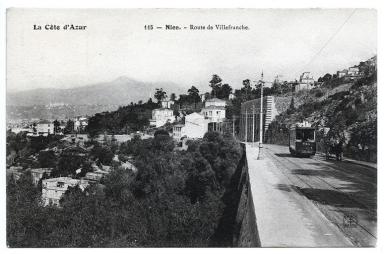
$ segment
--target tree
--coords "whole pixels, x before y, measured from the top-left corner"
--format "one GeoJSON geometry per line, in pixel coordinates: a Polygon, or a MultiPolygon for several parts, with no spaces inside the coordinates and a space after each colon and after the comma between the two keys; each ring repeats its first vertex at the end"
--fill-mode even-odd
{"type": "Polygon", "coordinates": [[[281,83],[281,92],[284,94],[291,92],[292,90],[291,83],[290,85],[287,81],[283,81],[285,82],[281,83]]]}
{"type": "Polygon", "coordinates": [[[194,86],[193,86],[189,89],[188,90],[188,96],[189,102],[193,103],[197,104],[196,103],[201,101],[200,95],[199,94],[199,90],[194,86]]]}
{"type": "Polygon", "coordinates": [[[165,129],[161,129],[156,131],[155,130],[154,137],[157,137],[159,135],[164,135],[169,136],[169,135],[168,131],[164,130],[165,129]]]}
{"type": "Polygon", "coordinates": [[[56,165],[57,158],[56,157],[54,151],[50,150],[48,151],[40,151],[37,158],[39,163],[40,167],[44,168],[55,167],[56,165]]]}
{"type": "Polygon", "coordinates": [[[222,80],[217,74],[215,74],[211,77],[213,78],[209,81],[210,85],[211,89],[212,87],[212,91],[211,93],[213,97],[217,97],[218,90],[220,89],[222,80]]]}
{"type": "Polygon", "coordinates": [[[156,91],[154,97],[157,99],[158,103],[164,99],[166,98],[166,94],[165,90],[164,92],[162,88],[158,89],[160,88],[156,88],[156,91]]]}
{"type": "MultiPolygon", "coordinates": [[[[331,80],[332,79],[332,75],[328,73],[324,75],[322,79],[323,82],[326,82],[331,80]]],[[[335,76],[336,77],[337,77],[336,73],[335,76]]]]}
{"type": "Polygon", "coordinates": [[[59,133],[60,133],[60,123],[57,119],[53,122],[54,126],[54,133],[55,135],[59,133]]]}
{"type": "Polygon", "coordinates": [[[175,101],[176,99],[176,94],[175,93],[171,93],[170,98],[171,101],[175,101]]]}
{"type": "Polygon", "coordinates": [[[281,94],[282,92],[281,84],[280,83],[278,79],[275,79],[272,84],[272,91],[270,91],[274,94],[281,94]]]}
{"type": "Polygon", "coordinates": [[[96,159],[97,159],[104,165],[111,165],[112,160],[114,156],[114,154],[111,149],[107,146],[105,146],[95,145],[93,149],[91,150],[90,155],[96,159]]]}
{"type": "Polygon", "coordinates": [[[168,152],[173,151],[173,150],[175,146],[173,139],[173,138],[168,135],[163,134],[159,134],[155,136],[152,143],[154,149],[157,150],[168,152]]]}
{"type": "Polygon", "coordinates": [[[211,94],[208,92],[207,91],[204,95],[205,100],[207,100],[211,98],[211,94]]]}
{"type": "Polygon", "coordinates": [[[70,119],[69,119],[66,124],[66,126],[64,130],[65,135],[66,134],[69,134],[74,132],[74,121],[73,121],[70,119]]]}
{"type": "Polygon", "coordinates": [[[251,95],[252,90],[251,83],[249,79],[245,79],[244,81],[243,79],[243,86],[241,90],[242,90],[242,91],[245,95],[245,100],[248,100],[249,99],[249,95],[251,95]]]}
{"type": "Polygon", "coordinates": [[[217,98],[222,99],[228,99],[230,94],[231,94],[232,90],[232,87],[231,86],[227,84],[223,84],[218,90],[217,98]]]}

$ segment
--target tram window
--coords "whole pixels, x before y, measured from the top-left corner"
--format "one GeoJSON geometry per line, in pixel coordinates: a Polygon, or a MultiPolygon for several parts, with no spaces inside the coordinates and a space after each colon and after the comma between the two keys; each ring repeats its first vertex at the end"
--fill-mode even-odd
{"type": "Polygon", "coordinates": [[[313,141],[314,139],[314,131],[312,130],[303,130],[303,141],[307,141],[308,140],[313,141]]]}
{"type": "Polygon", "coordinates": [[[299,129],[297,130],[296,131],[296,140],[305,141],[314,141],[314,131],[309,129],[299,129]]]}
{"type": "Polygon", "coordinates": [[[303,131],[299,129],[300,130],[296,130],[296,140],[302,140],[303,138],[303,131]]]}

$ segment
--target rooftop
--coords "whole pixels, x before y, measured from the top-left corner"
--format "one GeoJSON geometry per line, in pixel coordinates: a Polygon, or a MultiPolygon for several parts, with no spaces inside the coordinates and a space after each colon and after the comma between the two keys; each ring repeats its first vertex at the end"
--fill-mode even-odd
{"type": "Polygon", "coordinates": [[[216,98],[212,98],[205,101],[208,102],[225,102],[225,100],[220,99],[216,98]]]}
{"type": "Polygon", "coordinates": [[[172,111],[173,113],[173,110],[168,108],[158,108],[153,110],[158,111],[172,111]]]}
{"type": "Polygon", "coordinates": [[[203,110],[206,109],[216,109],[225,110],[225,106],[221,106],[209,105],[211,106],[207,106],[203,108],[203,110]]]}
{"type": "Polygon", "coordinates": [[[47,120],[41,120],[36,123],[38,124],[51,124],[51,122],[47,120]]]}

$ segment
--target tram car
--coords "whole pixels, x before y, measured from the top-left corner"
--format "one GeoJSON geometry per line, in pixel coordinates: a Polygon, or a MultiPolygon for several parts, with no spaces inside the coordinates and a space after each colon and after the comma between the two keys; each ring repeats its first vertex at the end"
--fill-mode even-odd
{"type": "Polygon", "coordinates": [[[316,151],[315,128],[311,127],[307,121],[302,123],[298,123],[292,126],[291,126],[289,134],[289,150],[292,155],[297,156],[310,156],[315,155],[316,151]]]}

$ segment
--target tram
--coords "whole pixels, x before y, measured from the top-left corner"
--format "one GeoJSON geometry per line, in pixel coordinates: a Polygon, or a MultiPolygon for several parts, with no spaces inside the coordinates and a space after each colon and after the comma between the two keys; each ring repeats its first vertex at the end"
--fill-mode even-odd
{"type": "Polygon", "coordinates": [[[289,133],[289,150],[292,155],[297,156],[310,156],[315,155],[316,151],[315,128],[311,127],[307,121],[302,123],[298,123],[292,126],[291,127],[289,133]]]}

